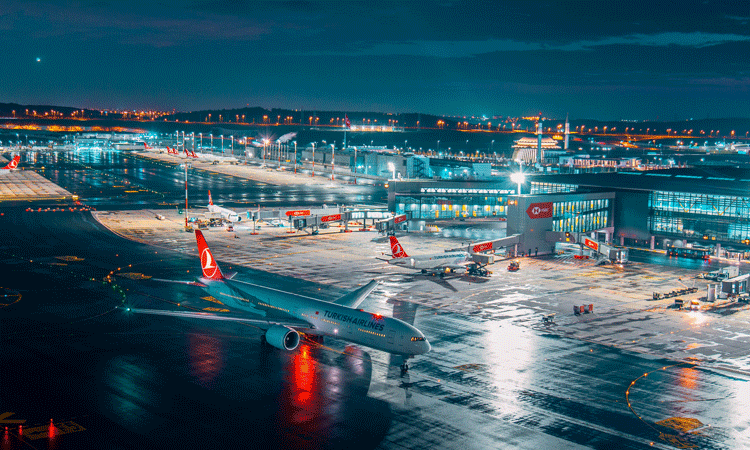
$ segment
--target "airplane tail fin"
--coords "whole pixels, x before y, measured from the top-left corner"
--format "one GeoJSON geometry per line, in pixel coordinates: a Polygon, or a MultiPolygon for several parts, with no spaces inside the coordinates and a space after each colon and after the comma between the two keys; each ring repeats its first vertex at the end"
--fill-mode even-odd
{"type": "Polygon", "coordinates": [[[16,155],[5,167],[2,168],[5,170],[9,170],[16,169],[20,161],[20,155],[16,155]]]}
{"type": "Polygon", "coordinates": [[[197,156],[194,151],[195,150],[191,150],[190,153],[191,153],[191,157],[196,158],[197,158],[197,156]]]}
{"type": "Polygon", "coordinates": [[[153,149],[145,142],[144,141],[144,146],[146,150],[148,150],[153,149]]]}
{"type": "Polygon", "coordinates": [[[210,190],[208,190],[208,193],[209,205],[213,205],[212,198],[210,190]]]}
{"type": "Polygon", "coordinates": [[[195,232],[200,258],[203,276],[206,278],[213,280],[221,280],[225,279],[207,244],[201,231],[196,228],[195,232]]]}
{"type": "Polygon", "coordinates": [[[401,245],[395,236],[390,236],[390,242],[392,254],[393,258],[404,258],[408,256],[404,251],[401,245]]]}
{"type": "Polygon", "coordinates": [[[183,150],[186,156],[190,156],[186,148],[183,148],[183,150]]]}

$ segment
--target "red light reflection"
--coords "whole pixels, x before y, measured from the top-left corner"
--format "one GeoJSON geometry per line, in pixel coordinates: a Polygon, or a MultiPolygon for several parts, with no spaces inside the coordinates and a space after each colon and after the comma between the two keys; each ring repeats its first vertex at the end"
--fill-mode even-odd
{"type": "Polygon", "coordinates": [[[191,374],[198,379],[199,383],[203,386],[209,386],[216,378],[224,367],[224,351],[222,343],[219,339],[207,335],[197,334],[191,334],[189,337],[189,355],[191,374]]]}

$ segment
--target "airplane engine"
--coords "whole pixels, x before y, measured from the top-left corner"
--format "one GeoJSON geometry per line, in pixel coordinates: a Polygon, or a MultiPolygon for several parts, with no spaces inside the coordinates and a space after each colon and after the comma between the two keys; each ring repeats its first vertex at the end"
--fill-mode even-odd
{"type": "Polygon", "coordinates": [[[290,328],[279,325],[275,325],[268,329],[265,335],[266,341],[272,346],[282,350],[290,351],[296,349],[300,341],[300,337],[298,332],[290,328]]]}

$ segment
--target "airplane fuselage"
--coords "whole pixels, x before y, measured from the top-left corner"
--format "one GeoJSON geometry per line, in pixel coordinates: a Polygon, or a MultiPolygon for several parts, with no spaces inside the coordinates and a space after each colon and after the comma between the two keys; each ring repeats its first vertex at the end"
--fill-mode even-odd
{"type": "Polygon", "coordinates": [[[209,212],[216,214],[220,214],[222,218],[231,222],[238,222],[242,220],[238,213],[229,209],[225,208],[215,205],[210,204],[208,207],[209,212]]]}
{"type": "Polygon", "coordinates": [[[458,266],[470,260],[468,253],[462,252],[445,253],[430,255],[424,255],[410,256],[388,260],[388,264],[420,270],[428,270],[435,269],[446,266],[458,266]]]}
{"type": "Polygon", "coordinates": [[[200,278],[200,282],[206,285],[205,289],[208,294],[230,307],[267,318],[271,323],[275,319],[287,318],[309,323],[310,327],[301,329],[304,333],[335,337],[383,351],[400,354],[411,355],[423,354],[429,351],[431,347],[421,332],[414,327],[398,319],[386,317],[309,297],[251,283],[233,280],[215,280],[200,278]]]}

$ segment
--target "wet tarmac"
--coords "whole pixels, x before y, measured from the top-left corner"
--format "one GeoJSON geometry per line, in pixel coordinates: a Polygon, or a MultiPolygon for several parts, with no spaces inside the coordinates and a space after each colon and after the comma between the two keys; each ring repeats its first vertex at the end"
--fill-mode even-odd
{"type": "MultiPolygon", "coordinates": [[[[523,299],[487,298],[480,311],[459,305],[444,309],[413,304],[404,290],[405,276],[383,277],[383,285],[360,307],[412,321],[431,341],[433,352],[410,360],[411,371],[404,377],[399,371],[400,357],[330,339],[321,342],[305,341],[299,351],[287,353],[259,346],[261,331],[250,326],[164,317],[127,315],[117,305],[175,307],[204,294],[194,287],[156,282],[152,278],[188,280],[200,270],[196,257],[124,239],[101,226],[88,212],[27,213],[20,207],[3,207],[0,225],[6,236],[0,245],[0,309],[0,428],[2,448],[188,448],[225,447],[330,449],[357,448],[540,449],[557,448],[633,449],[650,448],[750,448],[748,377],[743,373],[716,369],[566,337],[529,322],[530,306],[523,299]]],[[[346,266],[321,268],[317,282],[234,265],[238,277],[333,299],[348,286],[332,285],[324,271],[346,272],[346,266]]],[[[102,182],[107,177],[96,169],[70,169],[65,188],[107,186],[108,194],[120,189],[102,182]]],[[[138,183],[156,191],[169,185],[168,170],[149,166],[143,168],[154,173],[138,183]]],[[[306,261],[305,273],[317,271],[306,261]]]]}
{"type": "MultiPolygon", "coordinates": [[[[85,200],[87,204],[98,209],[113,208],[127,209],[136,208],[183,208],[185,203],[185,170],[179,167],[183,160],[172,163],[159,162],[139,156],[135,153],[98,150],[80,150],[71,152],[25,153],[20,164],[26,170],[34,170],[58,185],[85,200]]],[[[346,204],[385,204],[387,194],[383,186],[338,184],[323,185],[279,186],[213,173],[209,170],[188,169],[188,200],[190,208],[206,207],[208,190],[212,190],[213,198],[224,206],[244,210],[258,206],[267,207],[286,205],[311,206],[346,204]]]]}

